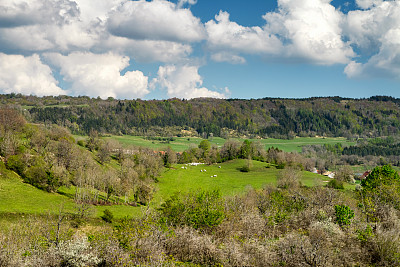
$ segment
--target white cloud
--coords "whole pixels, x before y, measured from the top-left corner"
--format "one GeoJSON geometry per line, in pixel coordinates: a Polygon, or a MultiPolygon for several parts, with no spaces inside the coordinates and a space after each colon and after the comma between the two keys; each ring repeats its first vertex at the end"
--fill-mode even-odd
{"type": "Polygon", "coordinates": [[[72,0],[77,3],[80,11],[80,16],[82,20],[88,23],[92,21],[100,21],[105,22],[108,18],[108,13],[115,11],[120,5],[121,5],[128,0],[96,0],[95,2],[86,0],[72,0]]]}
{"type": "Polygon", "coordinates": [[[345,67],[344,71],[349,78],[353,78],[360,77],[362,73],[362,64],[358,63],[354,61],[352,61],[345,67]]]}
{"type": "MultiPolygon", "coordinates": [[[[210,20],[205,24],[208,35],[208,45],[211,50],[217,52],[225,51],[225,55],[230,54],[244,53],[249,54],[278,54],[282,47],[281,42],[275,36],[271,36],[270,34],[259,27],[245,27],[240,25],[235,22],[230,21],[229,17],[229,13],[221,11],[215,16],[215,20],[210,20]]],[[[213,57],[217,59],[221,58],[221,55],[213,57]]]]}
{"type": "Polygon", "coordinates": [[[372,7],[376,5],[378,5],[384,1],[382,0],[356,0],[357,5],[361,8],[363,9],[367,9],[372,7]]]}
{"type": "Polygon", "coordinates": [[[54,0],[50,1],[30,0],[31,1],[23,0],[3,0],[0,7],[0,27],[16,27],[24,25],[43,24],[63,24],[68,23],[76,17],[79,13],[79,11],[75,2],[68,0],[54,0]]]}
{"type": "Polygon", "coordinates": [[[224,52],[220,52],[212,54],[211,57],[214,61],[219,62],[227,62],[233,64],[243,64],[246,62],[245,58],[242,57],[228,52],[222,51],[224,52]]]}
{"type": "MultiPolygon", "coordinates": [[[[339,63],[344,64],[350,62],[351,58],[355,55],[350,45],[342,40],[342,30],[341,26],[343,22],[344,16],[340,11],[330,4],[331,0],[278,0],[278,11],[266,13],[263,17],[266,22],[263,28],[259,27],[245,27],[231,21],[227,12],[220,12],[214,19],[205,24],[208,35],[208,46],[212,52],[217,53],[211,57],[218,61],[228,61],[226,55],[255,54],[288,60],[292,60],[324,65],[329,65],[339,63]]],[[[237,56],[233,62],[241,61],[237,56]]]]}
{"type": "Polygon", "coordinates": [[[74,49],[88,49],[94,45],[98,40],[98,33],[93,30],[93,24],[90,25],[82,21],[80,14],[80,9],[74,1],[64,0],[50,0],[44,1],[34,0],[30,1],[22,0],[7,0],[0,8],[0,49],[26,53],[26,51],[38,52],[45,51],[68,51],[74,49]],[[20,18],[29,18],[24,20],[20,18]]]}
{"type": "Polygon", "coordinates": [[[42,63],[42,62],[37,54],[27,57],[20,55],[7,55],[0,52],[0,91],[3,93],[11,93],[13,92],[28,95],[32,94],[40,96],[49,95],[55,95],[65,94],[67,93],[57,86],[58,83],[53,76],[50,67],[42,63]]]}
{"type": "Polygon", "coordinates": [[[120,6],[116,11],[111,13],[108,22],[108,28],[111,33],[115,35],[138,40],[159,40],[179,42],[194,42],[202,40],[205,38],[204,28],[199,18],[195,17],[189,9],[183,9],[177,8],[175,4],[164,0],[160,0],[148,2],[143,0],[137,1],[129,1],[120,6]]]}
{"type": "Polygon", "coordinates": [[[202,97],[222,98],[226,98],[226,94],[230,92],[226,87],[224,93],[220,93],[215,91],[212,91],[202,86],[203,82],[202,78],[198,72],[198,66],[188,65],[183,65],[179,66],[173,65],[167,65],[165,66],[160,66],[158,72],[158,77],[152,82],[158,84],[162,87],[167,89],[168,96],[188,99],[202,97]]]}
{"type": "Polygon", "coordinates": [[[129,58],[111,53],[105,54],[97,54],[89,53],[75,52],[66,56],[56,53],[51,53],[44,55],[50,62],[60,68],[60,74],[64,76],[64,80],[72,84],[70,90],[73,95],[88,95],[94,97],[100,96],[102,98],[110,97],[131,99],[144,97],[149,92],[148,87],[148,78],[140,71],[127,71],[123,76],[120,72],[129,66],[129,58]]]}
{"type": "Polygon", "coordinates": [[[179,0],[177,4],[178,9],[179,8],[181,8],[186,4],[191,5],[195,5],[197,2],[197,0],[179,0]]]}
{"type": "Polygon", "coordinates": [[[400,1],[389,1],[387,2],[383,2],[379,5],[367,10],[356,10],[348,13],[344,26],[345,35],[349,37],[350,41],[365,50],[372,50],[377,48],[382,40],[381,39],[386,33],[392,29],[399,28],[400,22],[400,1]]]}
{"type": "MultiPolygon", "coordinates": [[[[180,39],[190,40],[196,37],[196,26],[204,32],[204,28],[198,19],[193,16],[189,10],[177,9],[174,4],[164,1],[147,2],[139,1],[134,2],[125,0],[98,0],[94,6],[92,2],[85,0],[50,0],[44,1],[34,0],[30,1],[24,0],[5,0],[0,7],[0,51],[24,54],[50,52],[70,53],[74,51],[89,51],[99,53],[106,53],[110,51],[127,55],[142,62],[178,62],[192,53],[192,47],[188,44],[182,43],[180,39]],[[156,15],[165,19],[162,23],[171,30],[168,34],[176,34],[177,41],[153,40],[154,34],[148,31],[149,38],[145,37],[141,40],[136,40],[123,37],[114,36],[108,32],[106,25],[110,13],[116,18],[122,18],[127,15],[123,7],[128,9],[132,5],[145,6],[154,13],[142,14],[144,16],[156,15]],[[166,11],[169,17],[156,13],[166,11]],[[186,31],[187,27],[193,26],[192,30],[186,31]],[[171,24],[169,19],[173,20],[171,24]]],[[[158,30],[160,21],[150,25],[158,30]]],[[[144,25],[127,25],[128,28],[138,28],[144,25]]]]}
{"type": "Polygon", "coordinates": [[[349,78],[362,78],[375,77],[392,78],[400,80],[400,28],[388,31],[386,35],[382,39],[382,45],[381,45],[378,53],[370,58],[367,62],[363,64],[359,63],[353,61],[346,67],[344,71],[349,78]]]}
{"type": "Polygon", "coordinates": [[[345,33],[353,44],[357,46],[362,51],[362,55],[367,56],[367,63],[359,63],[353,62],[346,67],[345,72],[348,77],[375,77],[373,76],[395,78],[400,79],[400,1],[375,1],[374,6],[369,6],[369,10],[358,10],[349,12],[346,20],[345,29],[345,33]]]}
{"type": "Polygon", "coordinates": [[[192,47],[189,45],[176,42],[163,41],[145,40],[134,40],[122,37],[110,36],[98,46],[101,51],[108,51],[112,50],[116,51],[120,53],[126,54],[133,58],[137,61],[142,62],[178,62],[189,56],[192,52],[192,47]]]}
{"type": "Polygon", "coordinates": [[[339,63],[347,63],[355,55],[350,45],[342,40],[342,31],[341,27],[343,19],[343,14],[330,4],[331,0],[278,0],[278,4],[279,8],[278,12],[270,12],[263,16],[267,23],[264,30],[279,37],[285,42],[284,56],[291,58],[297,58],[318,64],[329,65],[339,63]]]}

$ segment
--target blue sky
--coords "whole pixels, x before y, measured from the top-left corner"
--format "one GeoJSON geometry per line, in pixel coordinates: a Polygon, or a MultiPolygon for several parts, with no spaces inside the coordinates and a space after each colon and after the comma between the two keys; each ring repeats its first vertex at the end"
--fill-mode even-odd
{"type": "Polygon", "coordinates": [[[360,98],[376,95],[389,95],[400,98],[400,0],[385,1],[381,0],[282,0],[272,1],[250,0],[245,1],[225,0],[155,0],[151,1],[109,0],[3,0],[0,4],[0,93],[17,93],[39,95],[88,95],[92,97],[131,99],[153,99],[209,97],[226,98],[251,98],[274,97],[299,98],[317,96],[337,96],[360,98]]]}

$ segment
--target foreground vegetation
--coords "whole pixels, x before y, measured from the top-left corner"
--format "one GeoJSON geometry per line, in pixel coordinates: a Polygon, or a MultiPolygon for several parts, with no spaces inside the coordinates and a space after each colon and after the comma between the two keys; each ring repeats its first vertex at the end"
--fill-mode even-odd
{"type": "Polygon", "coordinates": [[[267,186],[257,190],[248,188],[245,194],[223,198],[218,190],[178,193],[165,200],[162,205],[147,210],[142,217],[136,218],[113,219],[112,214],[104,212],[103,221],[81,221],[79,225],[72,216],[62,211],[57,215],[28,216],[0,220],[0,262],[2,266],[135,266],[139,265],[154,266],[213,266],[217,265],[232,266],[398,266],[400,262],[400,246],[399,201],[392,201],[400,198],[400,177],[389,165],[375,169],[357,190],[345,191],[319,186],[305,187],[300,184],[295,172],[288,172],[279,178],[276,186],[267,186]]]}

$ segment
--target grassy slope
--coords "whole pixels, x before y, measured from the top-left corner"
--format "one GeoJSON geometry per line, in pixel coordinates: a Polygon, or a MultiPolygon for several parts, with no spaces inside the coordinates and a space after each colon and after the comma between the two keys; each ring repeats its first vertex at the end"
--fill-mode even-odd
{"type": "MultiPolygon", "coordinates": [[[[162,143],[158,141],[154,140],[146,140],[142,137],[138,136],[116,136],[106,137],[103,139],[113,139],[121,143],[122,145],[127,146],[131,145],[138,146],[142,146],[151,148],[155,150],[161,150],[169,145],[174,151],[180,152],[185,150],[192,145],[198,146],[198,144],[204,139],[193,137],[176,137],[176,141],[172,141],[168,144],[162,143]]],[[[272,147],[276,147],[287,152],[300,152],[302,146],[316,144],[334,144],[338,143],[350,145],[356,144],[354,142],[350,142],[343,138],[330,138],[308,137],[298,137],[292,140],[285,140],[269,138],[270,139],[249,139],[253,141],[258,141],[265,145],[266,148],[272,147]]],[[[211,141],[211,143],[221,147],[224,144],[226,140],[218,137],[214,137],[211,141]]],[[[242,141],[245,139],[240,139],[238,140],[242,141]]],[[[80,138],[77,136],[78,140],[80,138]]]]}
{"type": "MultiPolygon", "coordinates": [[[[167,169],[159,179],[159,183],[156,184],[157,190],[152,206],[157,206],[170,195],[177,191],[184,192],[202,189],[206,190],[219,189],[223,195],[227,196],[243,192],[250,186],[257,189],[262,187],[267,184],[276,184],[276,176],[279,171],[273,167],[265,168],[269,164],[255,161],[252,162],[253,166],[250,172],[246,173],[242,173],[238,169],[246,164],[246,160],[235,160],[228,162],[213,166],[202,165],[196,166],[176,165],[174,169],[167,169]],[[200,169],[206,169],[208,172],[201,172],[200,169]],[[217,175],[217,177],[209,177],[212,175],[217,175]],[[182,167],[187,167],[187,169],[182,169],[182,167]]],[[[75,208],[73,200],[64,195],[44,192],[30,185],[23,183],[21,179],[15,174],[4,169],[4,165],[0,170],[2,174],[0,180],[0,212],[13,213],[41,213],[52,212],[57,213],[61,204],[63,203],[65,211],[74,212],[75,208]]],[[[111,210],[115,217],[120,218],[126,216],[132,216],[139,215],[144,207],[135,207],[120,205],[112,206],[98,206],[94,208],[96,216],[100,216],[105,209],[111,210]]],[[[323,181],[330,180],[325,177],[315,174],[307,172],[303,172],[302,181],[304,185],[313,186],[317,180],[323,181]]],[[[73,194],[74,188],[60,188],[64,194],[68,193],[73,194]]],[[[355,187],[349,185],[348,188],[355,187]]]]}
{"type": "Polygon", "coordinates": [[[57,213],[61,205],[63,205],[65,211],[70,212],[74,211],[74,202],[69,198],[56,193],[49,193],[38,189],[28,184],[22,182],[18,175],[11,171],[5,170],[3,163],[0,163],[0,170],[1,174],[0,183],[0,212],[21,213],[41,213],[48,212],[57,213]]]}

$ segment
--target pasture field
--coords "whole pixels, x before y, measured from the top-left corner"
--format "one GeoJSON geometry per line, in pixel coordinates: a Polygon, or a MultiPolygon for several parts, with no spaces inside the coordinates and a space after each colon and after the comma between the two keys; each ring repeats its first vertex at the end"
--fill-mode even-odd
{"type": "MultiPolygon", "coordinates": [[[[166,142],[155,140],[147,140],[140,136],[133,136],[126,135],[122,136],[118,136],[104,137],[105,140],[109,140],[111,139],[117,141],[124,146],[139,146],[146,147],[150,148],[154,150],[163,150],[167,147],[170,146],[173,150],[177,152],[181,152],[187,149],[191,146],[198,146],[203,139],[196,137],[174,137],[175,141],[166,142]]],[[[209,140],[213,145],[221,146],[225,143],[225,139],[219,137],[215,137],[211,140],[209,140]]]]}
{"type": "MultiPolygon", "coordinates": [[[[105,140],[116,140],[124,146],[131,146],[129,145],[148,147],[157,150],[162,150],[169,146],[176,152],[181,152],[187,149],[191,146],[198,146],[203,139],[196,137],[175,137],[175,141],[171,141],[168,143],[162,142],[155,140],[147,140],[140,136],[132,136],[127,135],[123,136],[116,136],[104,137],[105,140]]],[[[354,145],[356,142],[351,142],[342,137],[329,138],[315,137],[297,137],[291,140],[275,139],[271,138],[265,139],[250,139],[248,140],[262,143],[267,148],[272,147],[276,147],[286,152],[299,152],[302,150],[302,146],[311,145],[318,145],[329,144],[333,145],[339,143],[343,145],[354,145]]],[[[227,140],[219,137],[214,137],[210,142],[218,146],[222,146],[227,140]]],[[[246,139],[236,139],[242,142],[246,139]]],[[[76,138],[80,139],[77,135],[76,138]]]]}
{"type": "MultiPolygon", "coordinates": [[[[176,192],[189,192],[195,190],[210,190],[219,189],[223,196],[230,196],[244,192],[249,188],[259,189],[268,184],[275,185],[277,174],[281,171],[266,163],[256,161],[252,161],[251,171],[246,173],[239,170],[243,165],[247,164],[247,160],[240,159],[214,165],[203,165],[193,166],[182,164],[175,165],[170,169],[166,169],[159,178],[159,182],[155,184],[156,190],[151,206],[157,207],[171,195],[176,192]]],[[[62,204],[65,212],[76,213],[76,208],[73,200],[73,196],[75,191],[75,187],[61,187],[58,193],[48,193],[38,189],[28,184],[23,183],[21,179],[14,173],[1,168],[0,185],[0,213],[18,214],[20,213],[29,214],[49,213],[57,214],[62,204]]],[[[124,205],[111,205],[109,206],[94,206],[93,209],[95,218],[101,216],[104,210],[109,209],[117,219],[126,216],[139,216],[145,207],[135,207],[124,205]]],[[[325,184],[330,178],[308,172],[302,172],[302,183],[307,186],[312,186],[316,184],[325,184]]],[[[354,185],[346,185],[346,188],[350,189],[354,188],[354,185]]]]}
{"type": "MultiPolygon", "coordinates": [[[[159,179],[158,187],[158,191],[153,202],[158,203],[162,202],[167,197],[175,192],[189,192],[193,190],[209,190],[218,189],[223,196],[231,196],[245,192],[247,188],[259,189],[269,184],[276,185],[276,180],[277,174],[281,171],[267,163],[256,161],[252,161],[251,172],[240,172],[240,168],[247,164],[247,160],[239,159],[220,164],[191,166],[184,164],[179,164],[174,166],[175,168],[166,170],[159,179]],[[217,177],[210,177],[215,175],[217,177]]],[[[329,178],[316,174],[303,171],[301,182],[307,186],[312,186],[319,182],[329,181],[329,178]]]]}

